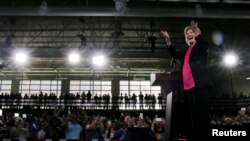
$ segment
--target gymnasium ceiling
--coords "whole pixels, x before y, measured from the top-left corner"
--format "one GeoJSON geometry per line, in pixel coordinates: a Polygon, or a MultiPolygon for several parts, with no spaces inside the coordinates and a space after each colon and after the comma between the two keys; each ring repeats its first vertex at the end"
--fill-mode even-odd
{"type": "MultiPolygon", "coordinates": [[[[23,74],[29,78],[37,76],[52,76],[59,75],[63,77],[74,76],[91,76],[94,72],[106,76],[127,76],[130,74],[134,76],[148,76],[151,73],[172,71],[171,58],[166,50],[165,41],[158,32],[162,28],[167,28],[171,35],[172,41],[178,50],[185,47],[183,32],[183,28],[189,24],[190,20],[197,20],[202,31],[202,35],[211,43],[211,52],[221,47],[231,48],[235,48],[243,52],[244,61],[242,63],[244,74],[249,72],[248,54],[250,41],[249,37],[250,23],[250,2],[247,0],[73,0],[49,0],[45,1],[39,0],[0,0],[0,53],[1,57],[4,61],[0,76],[4,78],[11,76],[16,76],[23,74]],[[31,55],[30,64],[23,67],[15,65],[12,61],[10,56],[14,50],[24,48],[29,51],[31,55]],[[103,52],[110,60],[108,64],[103,68],[94,68],[91,63],[91,57],[97,52],[103,52]],[[74,49],[81,54],[81,60],[80,64],[73,66],[67,62],[67,53],[74,49]],[[213,32],[219,30],[224,33],[224,44],[218,47],[214,44],[212,38],[213,32]],[[117,2],[121,2],[120,8],[116,7],[117,2]],[[155,43],[150,41],[155,39],[155,43]]],[[[212,59],[212,65],[216,65],[216,61],[212,59]]]]}

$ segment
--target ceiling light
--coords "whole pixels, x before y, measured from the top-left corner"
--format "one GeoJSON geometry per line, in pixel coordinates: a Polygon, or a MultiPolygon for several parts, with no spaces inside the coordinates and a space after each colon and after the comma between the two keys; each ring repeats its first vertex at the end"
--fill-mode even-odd
{"type": "Polygon", "coordinates": [[[22,65],[20,66],[26,65],[29,59],[29,56],[27,52],[23,50],[21,50],[17,51],[14,55],[14,61],[15,61],[17,65],[22,65]]]}
{"type": "Polygon", "coordinates": [[[92,58],[92,63],[93,61],[94,66],[101,67],[105,65],[106,63],[106,57],[102,55],[97,55],[92,58]]]}
{"type": "Polygon", "coordinates": [[[80,59],[80,55],[77,53],[73,52],[69,54],[68,59],[71,64],[75,64],[79,63],[80,59]]]}

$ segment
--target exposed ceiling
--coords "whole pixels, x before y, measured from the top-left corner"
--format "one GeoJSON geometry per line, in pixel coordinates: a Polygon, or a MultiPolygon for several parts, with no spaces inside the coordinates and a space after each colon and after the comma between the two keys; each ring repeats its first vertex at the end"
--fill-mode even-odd
{"type": "MultiPolygon", "coordinates": [[[[4,77],[20,75],[20,67],[16,67],[11,61],[10,56],[14,49],[21,48],[26,48],[32,56],[31,64],[23,69],[23,72],[29,76],[48,76],[58,74],[65,76],[84,76],[93,75],[93,68],[91,64],[91,56],[97,52],[103,52],[111,59],[106,67],[102,69],[96,69],[97,72],[109,76],[119,75],[127,77],[128,73],[139,76],[148,76],[150,73],[172,71],[172,66],[170,65],[171,59],[166,50],[165,40],[161,36],[158,31],[162,28],[167,28],[171,35],[172,41],[178,49],[185,47],[183,31],[184,27],[189,24],[190,20],[194,19],[198,21],[204,37],[211,42],[211,46],[216,49],[215,45],[212,41],[212,35],[214,30],[221,30],[224,34],[224,46],[228,47],[235,46],[244,50],[244,58],[248,58],[249,44],[250,8],[250,3],[246,0],[128,0],[64,0],[60,1],[54,0],[41,1],[35,0],[1,0],[0,5],[0,54],[5,60],[6,67],[2,68],[0,76],[4,77]],[[71,50],[77,50],[82,54],[81,63],[76,66],[71,66],[67,63],[66,54],[71,50]],[[115,7],[115,1],[119,4],[124,4],[120,7],[115,7]],[[152,48],[152,42],[155,38],[155,48],[152,48]]],[[[244,70],[249,70],[248,61],[243,61],[244,70]]]]}

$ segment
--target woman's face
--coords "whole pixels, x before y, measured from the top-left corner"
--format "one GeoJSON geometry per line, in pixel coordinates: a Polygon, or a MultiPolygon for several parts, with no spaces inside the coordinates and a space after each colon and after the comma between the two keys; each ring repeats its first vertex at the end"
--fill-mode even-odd
{"type": "Polygon", "coordinates": [[[191,46],[195,44],[196,42],[196,41],[195,39],[196,35],[192,29],[188,29],[185,34],[185,38],[188,45],[191,46]]]}

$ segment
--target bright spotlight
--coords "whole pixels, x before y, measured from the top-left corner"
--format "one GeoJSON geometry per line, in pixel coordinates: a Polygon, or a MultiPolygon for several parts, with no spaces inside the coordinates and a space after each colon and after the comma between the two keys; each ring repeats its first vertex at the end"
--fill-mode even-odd
{"type": "Polygon", "coordinates": [[[96,55],[98,56],[94,56],[92,59],[92,62],[95,66],[100,67],[105,65],[106,64],[106,60],[105,56],[101,55],[96,55]]]}
{"type": "Polygon", "coordinates": [[[15,62],[19,65],[25,65],[27,63],[28,59],[28,53],[24,51],[17,51],[15,54],[14,58],[15,62]]]}
{"type": "Polygon", "coordinates": [[[77,53],[70,53],[68,57],[68,59],[71,64],[75,64],[79,63],[80,59],[80,55],[77,53]]]}
{"type": "Polygon", "coordinates": [[[236,55],[233,53],[229,53],[225,55],[223,60],[226,66],[231,67],[238,65],[237,64],[238,59],[236,55]]]}

